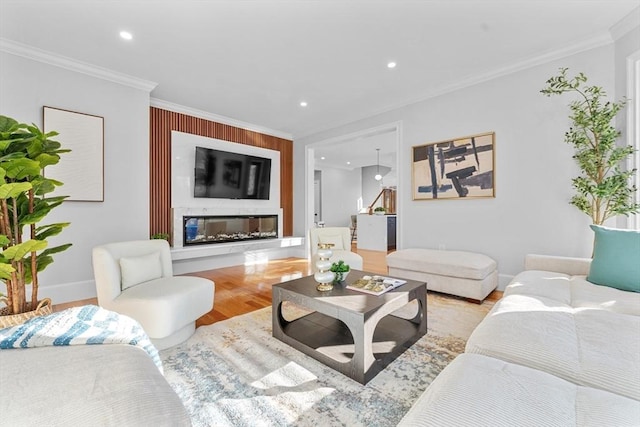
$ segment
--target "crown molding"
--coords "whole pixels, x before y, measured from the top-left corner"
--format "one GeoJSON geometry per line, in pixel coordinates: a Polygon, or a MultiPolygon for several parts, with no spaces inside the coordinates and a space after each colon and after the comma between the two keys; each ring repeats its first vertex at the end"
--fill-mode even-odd
{"type": "Polygon", "coordinates": [[[329,127],[318,128],[300,135],[296,135],[296,139],[304,138],[361,120],[402,108],[447,94],[504,76],[576,54],[599,47],[611,44],[613,41],[611,34],[607,31],[584,40],[536,55],[523,60],[503,67],[497,68],[483,74],[475,75],[457,82],[453,84],[445,86],[412,99],[386,107],[369,114],[356,117],[338,124],[333,124],[329,127]]]}
{"type": "Polygon", "coordinates": [[[640,26],[640,7],[633,10],[610,28],[610,32],[612,37],[614,41],[616,41],[632,30],[640,26]]]}
{"type": "Polygon", "coordinates": [[[8,39],[0,38],[0,51],[17,56],[33,60],[57,67],[66,69],[104,80],[110,81],[144,91],[150,93],[157,85],[157,83],[135,77],[83,62],[13,41],[8,39]]]}
{"type": "Polygon", "coordinates": [[[189,107],[152,97],[150,100],[150,105],[154,107],[208,120],[215,122],[224,124],[251,131],[269,135],[289,140],[293,140],[292,134],[275,130],[246,122],[189,107]]]}
{"type": "Polygon", "coordinates": [[[521,71],[541,65],[586,51],[611,44],[613,41],[609,32],[604,32],[597,35],[581,41],[556,49],[548,51],[512,64],[507,65],[473,77],[443,88],[433,93],[430,97],[438,96],[481,83],[500,77],[521,71]]]}

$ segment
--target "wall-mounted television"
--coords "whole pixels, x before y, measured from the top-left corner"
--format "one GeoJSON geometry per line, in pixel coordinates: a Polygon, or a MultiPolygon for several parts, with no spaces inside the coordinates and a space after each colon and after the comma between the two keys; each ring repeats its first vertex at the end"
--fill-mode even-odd
{"type": "Polygon", "coordinates": [[[268,200],[270,192],[271,159],[202,147],[195,147],[194,197],[201,198],[248,199],[257,199],[268,200]]]}

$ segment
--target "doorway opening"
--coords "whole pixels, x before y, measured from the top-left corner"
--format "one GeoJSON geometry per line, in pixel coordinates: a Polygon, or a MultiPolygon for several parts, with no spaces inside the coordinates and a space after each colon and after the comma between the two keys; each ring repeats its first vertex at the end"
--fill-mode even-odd
{"type": "MultiPolygon", "coordinates": [[[[393,184],[396,188],[396,202],[395,206],[398,216],[398,247],[401,247],[402,225],[400,218],[402,214],[402,198],[403,190],[400,184],[401,178],[399,166],[403,160],[400,148],[401,134],[401,122],[395,122],[328,139],[307,145],[305,149],[306,169],[306,186],[305,226],[307,230],[315,226],[319,221],[327,224],[329,212],[322,212],[328,208],[322,201],[324,192],[333,192],[328,187],[331,183],[329,177],[325,176],[322,172],[326,164],[320,164],[318,153],[327,152],[336,154],[337,161],[342,161],[344,165],[334,164],[330,167],[344,170],[358,168],[376,170],[377,141],[382,137],[391,139],[390,146],[394,156],[386,162],[388,166],[384,169],[389,173],[381,182],[371,178],[373,184],[378,186],[372,200],[364,199],[363,191],[359,189],[361,196],[353,200],[349,200],[347,209],[353,215],[363,208],[369,205],[381,189],[380,185],[386,185],[393,180],[393,184]],[[363,160],[366,164],[351,163],[347,165],[349,154],[348,147],[358,147],[355,151],[364,151],[372,156],[370,160],[363,160]]],[[[369,183],[364,173],[362,173],[362,187],[369,183]]],[[[346,211],[344,217],[348,224],[351,215],[346,211]]],[[[342,184],[349,185],[348,181],[342,184]]],[[[383,153],[381,149],[381,159],[383,153]]]]}

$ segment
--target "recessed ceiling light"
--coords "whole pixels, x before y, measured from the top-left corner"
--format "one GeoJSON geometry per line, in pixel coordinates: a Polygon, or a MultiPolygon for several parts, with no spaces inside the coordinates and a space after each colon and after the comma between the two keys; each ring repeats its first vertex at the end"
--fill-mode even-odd
{"type": "Polygon", "coordinates": [[[131,33],[126,31],[121,31],[119,34],[121,38],[125,39],[126,40],[132,40],[133,37],[131,33]]]}
{"type": "Polygon", "coordinates": [[[301,101],[299,105],[302,107],[306,107],[308,105],[306,101],[301,101]]]}
{"type": "Polygon", "coordinates": [[[397,63],[396,65],[396,62],[389,62],[387,65],[387,67],[391,69],[396,67],[397,63]]]}
{"type": "Polygon", "coordinates": [[[349,161],[347,161],[346,164],[349,165],[352,163],[349,161]]]}
{"type": "Polygon", "coordinates": [[[322,155],[321,160],[325,160],[325,157],[323,156],[322,155]]]}

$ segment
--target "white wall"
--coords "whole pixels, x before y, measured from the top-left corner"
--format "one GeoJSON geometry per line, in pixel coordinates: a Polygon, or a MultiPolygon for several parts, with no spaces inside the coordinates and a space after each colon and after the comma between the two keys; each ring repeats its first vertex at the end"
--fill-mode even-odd
{"type": "Polygon", "coordinates": [[[12,117],[21,122],[34,123],[42,127],[42,106],[50,106],[104,117],[104,177],[105,185],[104,202],[66,202],[47,217],[46,222],[72,222],[60,236],[50,239],[50,245],[55,245],[69,242],[74,245],[65,252],[54,255],[55,262],[39,276],[41,297],[51,297],[56,304],[95,296],[91,258],[91,251],[94,246],[112,241],[149,238],[149,92],[10,54],[0,51],[0,114],[12,117]]]}
{"type": "Polygon", "coordinates": [[[615,77],[616,81],[615,96],[617,100],[627,96],[627,58],[633,54],[640,50],[640,26],[638,26],[621,36],[615,43],[615,77]]]}
{"type": "MultiPolygon", "coordinates": [[[[360,169],[350,170],[345,170],[330,168],[321,168],[321,193],[322,219],[327,227],[348,227],[351,223],[351,215],[357,214],[358,210],[358,200],[362,199],[360,169]]],[[[304,232],[301,234],[294,233],[294,235],[307,235],[304,232]]],[[[309,197],[313,197],[312,193],[309,197]]]]}
{"type": "MultiPolygon", "coordinates": [[[[633,106],[637,105],[637,97],[634,93],[630,93],[630,89],[633,90],[635,86],[629,80],[628,73],[630,64],[629,63],[631,57],[637,59],[640,54],[640,25],[621,36],[615,43],[615,58],[616,70],[615,83],[616,87],[615,94],[615,99],[619,100],[625,97],[629,99],[627,106],[628,113],[636,114],[635,120],[637,123],[638,108],[634,111],[633,106]]],[[[629,114],[622,114],[616,116],[617,127],[623,131],[620,144],[627,145],[634,145],[636,149],[640,149],[636,136],[640,129],[635,129],[635,135],[632,127],[628,126],[635,121],[633,119],[629,120],[629,114]]],[[[640,218],[636,215],[631,215],[628,217],[620,216],[617,220],[617,226],[623,228],[640,228],[640,218]]],[[[629,162],[629,167],[633,168],[640,169],[638,160],[629,162]]],[[[636,16],[635,22],[640,14],[640,11],[636,10],[635,15],[631,14],[630,17],[636,16]]],[[[634,182],[638,182],[637,176],[634,182]]],[[[639,156],[636,154],[636,160],[639,156]]]]}
{"type": "Polygon", "coordinates": [[[584,71],[592,82],[614,94],[614,45],[607,45],[498,78],[415,104],[297,140],[294,146],[294,234],[303,233],[305,223],[304,158],[307,145],[392,122],[403,121],[399,157],[398,184],[401,200],[398,220],[402,247],[437,248],[442,245],[451,250],[466,250],[484,253],[498,260],[502,287],[510,277],[522,269],[525,253],[536,253],[579,256],[590,256],[593,235],[588,226],[590,219],[568,203],[572,194],[571,179],[579,171],[572,158],[572,148],[564,143],[564,134],[569,125],[567,104],[571,101],[568,96],[548,98],[539,93],[548,78],[557,74],[559,67],[569,67],[571,72],[584,71]],[[455,138],[489,131],[496,132],[496,197],[491,199],[423,201],[411,201],[411,146],[455,138]]]}

